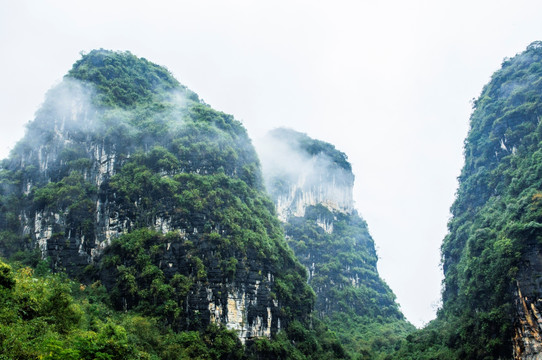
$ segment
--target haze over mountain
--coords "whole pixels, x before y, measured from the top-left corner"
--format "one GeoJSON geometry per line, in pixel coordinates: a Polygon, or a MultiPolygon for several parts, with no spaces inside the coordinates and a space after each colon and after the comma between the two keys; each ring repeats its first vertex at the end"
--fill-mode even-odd
{"type": "Polygon", "coordinates": [[[277,129],[268,137],[275,152],[260,152],[271,170],[263,179],[258,158],[242,125],[231,116],[212,109],[193,92],[177,82],[166,69],[128,52],[115,52],[101,49],[91,51],[76,62],[60,84],[51,89],[26,134],[1,166],[0,256],[10,260],[20,275],[13,275],[9,265],[2,263],[4,300],[0,302],[5,322],[0,328],[2,346],[11,357],[51,356],[133,358],[140,356],[171,358],[176,347],[181,358],[199,356],[206,358],[318,358],[381,357],[397,349],[413,326],[406,322],[389,287],[380,279],[376,267],[377,254],[365,223],[354,211],[352,193],[354,178],[345,154],[330,145],[291,130],[277,129]],[[152,345],[144,342],[134,320],[153,331],[152,345]],[[111,331],[129,334],[114,340],[112,348],[103,342],[111,331]],[[73,282],[62,288],[60,276],[56,272],[80,282],[78,290],[73,282]],[[42,286],[25,294],[27,283],[41,280],[42,286]],[[27,297],[38,308],[26,315],[27,297]],[[54,305],[61,312],[46,321],[54,305]],[[277,211],[265,193],[266,186],[275,202],[277,211]],[[39,331],[35,323],[47,322],[39,331]],[[51,294],[40,300],[39,292],[51,294]],[[278,220],[284,220],[285,235],[278,220]],[[99,343],[93,348],[87,348],[92,341],[99,343]],[[9,348],[12,341],[21,345],[9,348]]]}

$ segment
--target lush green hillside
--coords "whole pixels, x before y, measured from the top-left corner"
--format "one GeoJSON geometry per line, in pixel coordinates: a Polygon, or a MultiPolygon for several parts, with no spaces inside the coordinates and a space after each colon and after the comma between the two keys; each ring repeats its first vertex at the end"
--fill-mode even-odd
{"type": "Polygon", "coordinates": [[[7,319],[1,325],[0,345],[8,358],[86,358],[117,359],[146,358],[322,358],[342,358],[346,356],[334,336],[311,315],[315,294],[306,282],[306,272],[289,248],[271,202],[263,190],[258,158],[241,123],[201,102],[198,96],[178,83],[166,69],[126,52],[96,50],[82,56],[60,85],[50,91],[26,134],[0,168],[0,254],[13,261],[40,267],[43,277],[33,277],[31,270],[20,269],[14,285],[8,270],[0,306],[7,319]],[[49,317],[55,292],[60,293],[62,315],[49,317]],[[44,263],[51,270],[77,280],[82,286],[43,271],[44,263]],[[36,282],[34,298],[26,299],[22,288],[36,282]],[[18,348],[10,348],[15,331],[21,332],[18,348]],[[27,299],[38,310],[26,315],[27,299]]]}
{"type": "Polygon", "coordinates": [[[533,333],[532,344],[536,345],[537,319],[533,314],[533,327],[524,332],[531,311],[539,312],[541,292],[539,280],[541,275],[539,254],[542,242],[542,121],[542,43],[537,42],[530,45],[525,52],[503,62],[501,69],[494,74],[474,104],[469,133],[465,143],[465,164],[459,179],[457,198],[451,209],[453,216],[449,223],[449,233],[442,244],[442,262],[445,276],[442,307],[436,321],[418,334],[412,336],[401,353],[404,358],[419,359],[484,359],[511,358],[513,354],[524,359],[529,350],[529,333],[533,333]],[[521,304],[522,300],[527,305],[524,309],[521,304]]]}

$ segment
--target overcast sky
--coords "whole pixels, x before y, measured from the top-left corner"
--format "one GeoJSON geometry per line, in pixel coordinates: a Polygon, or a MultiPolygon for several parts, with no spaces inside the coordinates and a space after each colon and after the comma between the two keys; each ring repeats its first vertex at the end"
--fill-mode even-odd
{"type": "Polygon", "coordinates": [[[463,141],[467,132],[472,99],[477,96],[505,57],[512,57],[533,41],[542,39],[542,1],[462,1],[375,1],[204,1],[92,1],[0,0],[0,157],[4,158],[17,140],[23,136],[24,128],[42,102],[46,91],[60,81],[80,55],[95,48],[126,50],[166,67],[183,83],[216,109],[232,114],[245,125],[255,141],[271,128],[286,126],[331,143],[348,155],[356,175],[355,206],[368,223],[379,253],[379,272],[395,293],[406,317],[418,327],[434,318],[441,291],[440,245],[444,236],[462,162],[463,141]]]}

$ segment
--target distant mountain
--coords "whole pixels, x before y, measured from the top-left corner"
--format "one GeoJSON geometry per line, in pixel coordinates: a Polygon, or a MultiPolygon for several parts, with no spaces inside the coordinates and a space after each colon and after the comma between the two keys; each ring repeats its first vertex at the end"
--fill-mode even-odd
{"type": "Polygon", "coordinates": [[[276,129],[268,134],[259,148],[266,186],[271,194],[280,217],[283,221],[288,242],[301,262],[309,272],[309,283],[317,293],[315,311],[336,333],[350,351],[373,358],[393,351],[414,327],[405,320],[395,300],[395,296],[388,286],[378,275],[375,247],[364,220],[358,215],[353,206],[353,195],[354,176],[346,155],[328,143],[313,139],[302,133],[287,129],[276,129]]]}
{"type": "Polygon", "coordinates": [[[421,332],[412,336],[396,358],[423,359],[542,359],[542,282],[542,42],[534,42],[522,53],[503,61],[501,69],[495,72],[474,103],[469,132],[465,144],[465,164],[460,176],[457,197],[451,209],[453,215],[448,225],[449,231],[442,245],[442,259],[444,274],[443,304],[437,319],[421,332]]]}
{"type": "Polygon", "coordinates": [[[58,86],[50,90],[23,138],[0,168],[0,254],[9,259],[15,269],[30,264],[37,269],[13,272],[8,265],[1,264],[0,293],[0,342],[4,356],[15,358],[83,358],[87,359],[167,358],[233,359],[238,358],[300,358],[326,359],[347,357],[339,343],[312,315],[315,298],[304,269],[287,245],[273,206],[264,190],[258,158],[242,124],[231,116],[212,109],[162,67],[126,52],[94,50],[79,59],[58,86]],[[68,316],[53,316],[58,307],[81,323],[77,328],[56,326],[68,316]],[[39,294],[55,293],[62,303],[55,305],[39,294]],[[50,272],[67,274],[81,286],[65,281],[50,272]],[[31,287],[33,275],[42,288],[31,287]],[[17,336],[18,332],[35,335],[17,336]]]}

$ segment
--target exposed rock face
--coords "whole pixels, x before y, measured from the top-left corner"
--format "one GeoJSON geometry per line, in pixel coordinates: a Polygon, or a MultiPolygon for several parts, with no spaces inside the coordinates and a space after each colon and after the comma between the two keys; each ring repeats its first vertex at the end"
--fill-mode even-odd
{"type": "MultiPolygon", "coordinates": [[[[269,337],[281,329],[280,310],[279,302],[270,296],[274,288],[274,278],[271,264],[262,264],[260,260],[252,254],[245,260],[238,263],[233,276],[226,280],[217,259],[212,255],[219,250],[207,244],[200,244],[208,249],[204,252],[211,259],[203,259],[209,262],[206,281],[198,281],[189,293],[185,311],[191,315],[187,320],[187,327],[191,327],[195,323],[205,326],[211,322],[224,325],[231,330],[235,330],[243,343],[247,340],[262,336],[269,337]]],[[[184,243],[170,243],[160,261],[165,273],[168,277],[179,273],[188,275],[190,266],[189,261],[184,243]]],[[[191,240],[198,241],[193,234],[186,234],[185,240],[191,240]]]]}
{"type": "MultiPolygon", "coordinates": [[[[261,276],[249,274],[243,284],[235,283],[230,286],[222,286],[214,291],[210,289],[206,288],[208,308],[202,309],[204,313],[208,311],[210,321],[215,323],[224,324],[228,329],[236,331],[243,342],[256,337],[270,337],[280,329],[280,309],[277,301],[270,301],[269,296],[270,288],[269,284],[262,284],[261,276]],[[220,296],[221,290],[226,290],[227,297],[220,296]]],[[[199,304],[207,302],[198,299],[191,305],[199,309],[199,304]]]]}
{"type": "MultiPolygon", "coordinates": [[[[269,264],[262,264],[261,259],[251,256],[240,261],[234,279],[225,282],[222,270],[212,254],[219,250],[202,242],[200,234],[205,232],[204,227],[206,223],[205,215],[195,214],[190,218],[163,216],[158,216],[151,220],[155,230],[165,234],[176,231],[180,233],[185,240],[199,244],[203,258],[208,255],[208,279],[204,282],[198,282],[187,298],[185,310],[191,323],[198,323],[203,327],[210,322],[224,324],[228,329],[237,331],[242,342],[255,337],[264,336],[269,337],[280,329],[280,309],[279,302],[270,296],[274,284],[273,267],[269,264]]],[[[57,269],[63,268],[74,275],[80,273],[84,267],[97,261],[102,253],[114,238],[133,229],[138,217],[132,218],[115,200],[116,194],[107,186],[107,182],[116,172],[111,159],[115,159],[115,153],[106,153],[98,146],[89,146],[88,157],[95,164],[94,169],[87,174],[100,190],[95,209],[94,228],[95,237],[86,237],[81,231],[70,227],[67,211],[55,212],[36,210],[28,216],[24,215],[24,235],[30,235],[39,248],[43,258],[50,258],[57,269]],[[111,163],[110,167],[103,166],[105,157],[105,164],[111,163]]],[[[161,258],[160,265],[166,276],[171,277],[177,273],[190,273],[186,264],[186,252],[181,244],[171,244],[161,258]]],[[[166,212],[175,213],[175,208],[166,209],[166,212]]],[[[43,170],[54,168],[50,165],[43,170]]],[[[50,163],[55,163],[49,156],[50,163]]],[[[28,164],[32,159],[26,158],[28,164]]]]}
{"type": "Polygon", "coordinates": [[[514,347],[514,359],[523,359],[527,360],[542,359],[542,338],[540,332],[542,328],[542,319],[540,315],[540,298],[531,299],[527,296],[523,295],[518,283],[517,299],[516,300],[517,314],[515,326],[514,347]]]}
{"type": "MultiPolygon", "coordinates": [[[[331,174],[321,173],[313,173],[307,176],[303,174],[298,178],[297,182],[288,184],[287,191],[277,194],[275,200],[277,212],[281,221],[286,221],[288,217],[293,216],[301,217],[305,215],[305,210],[308,206],[320,204],[331,210],[334,210],[345,213],[351,213],[353,210],[353,175],[342,169],[332,169],[334,170],[331,174]]],[[[316,168],[321,165],[318,158],[312,158],[306,166],[316,168]]]]}
{"type": "Polygon", "coordinates": [[[51,258],[57,268],[79,267],[92,263],[112,238],[130,229],[129,220],[120,221],[114,205],[114,195],[108,191],[105,182],[113,176],[122,163],[116,163],[117,152],[116,145],[96,137],[97,132],[102,131],[98,123],[98,110],[90,105],[90,99],[93,94],[90,87],[72,80],[66,80],[49,93],[48,100],[37,114],[37,118],[28,130],[27,138],[35,142],[31,145],[19,145],[10,161],[9,169],[26,169],[26,174],[22,178],[22,191],[27,195],[47,183],[59,181],[71,171],[80,171],[83,180],[101,190],[101,197],[94,197],[93,236],[85,236],[80,227],[73,227],[68,218],[68,204],[62,208],[42,208],[33,206],[22,208],[23,236],[30,236],[39,247],[43,258],[51,258]],[[79,166],[75,165],[73,160],[79,160],[79,166]]]}
{"type": "Polygon", "coordinates": [[[280,129],[272,132],[263,144],[259,144],[265,181],[283,224],[289,245],[308,272],[308,281],[316,294],[315,312],[343,342],[348,349],[364,358],[385,358],[384,352],[381,348],[382,339],[386,339],[386,344],[390,349],[398,347],[403,338],[415,328],[404,319],[396,303],[394,294],[380,277],[377,270],[377,256],[373,240],[367,229],[367,225],[353,207],[352,193],[354,176],[345,154],[337,150],[331,145],[291,130],[280,129]],[[394,333],[390,336],[391,327],[394,333]]]}
{"type": "MultiPolygon", "coordinates": [[[[49,125],[53,127],[46,142],[42,144],[36,149],[21,152],[17,163],[10,165],[14,168],[35,168],[39,170],[31,177],[23,177],[24,192],[28,194],[35,188],[52,181],[60,181],[70,170],[69,161],[64,154],[74,148],[78,149],[78,159],[84,159],[86,167],[81,171],[83,180],[100,190],[100,196],[95,198],[93,226],[95,230],[93,237],[85,236],[80,228],[71,227],[67,218],[68,212],[67,208],[47,209],[24,208],[24,235],[30,235],[38,243],[44,259],[50,257],[56,266],[67,268],[91,263],[110,242],[112,238],[130,229],[130,219],[119,219],[119,210],[115,204],[114,195],[104,183],[114,175],[118,167],[123,166],[122,162],[116,163],[117,152],[114,144],[106,144],[104,140],[100,141],[90,138],[94,131],[91,127],[96,120],[89,117],[88,110],[82,104],[86,102],[85,98],[72,96],[62,109],[53,110],[56,116],[49,125]],[[79,123],[87,124],[89,129],[76,129],[79,123]],[[82,142],[81,135],[88,137],[82,142]]],[[[43,141],[43,133],[37,133],[41,130],[31,126],[28,136],[33,136],[43,141]]],[[[80,85],[71,84],[68,86],[80,89],[80,85]]]]}
{"type": "Polygon", "coordinates": [[[514,359],[523,360],[527,360],[542,359],[542,318],[541,314],[542,310],[542,252],[539,245],[531,244],[528,251],[523,254],[523,258],[521,262],[521,269],[517,280],[516,303],[516,314],[514,327],[515,331],[514,342],[514,359]]]}

